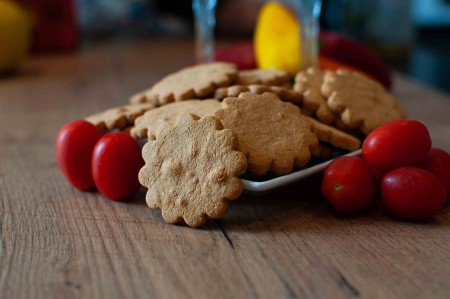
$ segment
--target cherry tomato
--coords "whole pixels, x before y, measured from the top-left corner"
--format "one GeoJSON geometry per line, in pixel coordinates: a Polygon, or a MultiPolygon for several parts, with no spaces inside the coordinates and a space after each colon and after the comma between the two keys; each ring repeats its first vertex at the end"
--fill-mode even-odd
{"type": "Polygon", "coordinates": [[[450,155],[445,151],[441,149],[437,148],[432,148],[428,154],[424,161],[423,168],[437,176],[445,186],[447,191],[447,200],[450,196],[450,155]]]}
{"type": "Polygon", "coordinates": [[[60,169],[68,181],[75,187],[81,190],[88,190],[94,187],[94,182],[91,173],[91,157],[96,143],[101,137],[101,132],[92,124],[83,120],[76,120],[64,125],[60,130],[56,139],[56,159],[60,169]]]}
{"type": "Polygon", "coordinates": [[[365,208],[373,201],[375,192],[374,181],[372,177],[370,168],[366,161],[358,157],[344,157],[338,158],[329,164],[325,170],[321,188],[323,194],[327,199],[339,212],[346,213],[351,213],[359,211],[365,208]]]}
{"type": "Polygon", "coordinates": [[[141,149],[137,142],[129,135],[121,132],[104,135],[96,144],[94,150],[92,157],[92,174],[96,185],[100,193],[113,200],[120,200],[133,195],[138,192],[140,185],[138,178],[138,173],[144,163],[141,153],[141,149]]]}
{"type": "Polygon", "coordinates": [[[363,143],[362,150],[363,158],[371,165],[382,170],[388,171],[399,167],[408,166],[416,166],[421,163],[428,153],[431,147],[431,139],[427,128],[419,121],[403,119],[390,122],[376,129],[369,134],[363,143]]]}
{"type": "Polygon", "coordinates": [[[408,220],[417,220],[432,217],[442,209],[446,202],[446,189],[440,180],[433,174],[425,170],[413,167],[404,167],[393,170],[385,175],[382,180],[381,195],[383,204],[389,212],[398,217],[408,220]]]}
{"type": "Polygon", "coordinates": [[[370,166],[370,170],[375,184],[375,189],[379,190],[381,186],[381,182],[383,175],[384,177],[385,172],[379,169],[372,166],[370,166]]]}

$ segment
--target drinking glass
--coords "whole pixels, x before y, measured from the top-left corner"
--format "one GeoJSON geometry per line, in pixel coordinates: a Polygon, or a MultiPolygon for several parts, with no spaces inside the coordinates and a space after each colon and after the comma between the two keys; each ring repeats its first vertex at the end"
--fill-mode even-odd
{"type": "Polygon", "coordinates": [[[217,4],[217,0],[193,0],[192,5],[195,21],[195,46],[196,62],[199,63],[206,62],[210,62],[214,61],[214,29],[216,22],[215,13],[217,4]]]}
{"type": "Polygon", "coordinates": [[[296,11],[300,26],[301,55],[301,68],[304,69],[312,65],[317,65],[318,53],[318,38],[320,29],[319,20],[320,14],[321,12],[322,0],[298,0],[289,2],[294,2],[298,5],[296,11]]]}
{"type": "MultiPolygon", "coordinates": [[[[280,0],[275,1],[291,9],[297,18],[300,24],[300,34],[299,38],[301,42],[301,68],[303,69],[309,66],[317,64],[318,50],[319,19],[321,11],[322,0],[280,0]]],[[[195,20],[196,62],[210,62],[214,60],[214,29],[216,21],[215,16],[217,0],[193,0],[192,4],[195,20]]]]}

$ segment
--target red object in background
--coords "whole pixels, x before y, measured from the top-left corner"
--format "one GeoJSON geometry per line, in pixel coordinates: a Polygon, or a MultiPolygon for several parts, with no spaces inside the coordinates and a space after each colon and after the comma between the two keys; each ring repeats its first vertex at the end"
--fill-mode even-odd
{"type": "Polygon", "coordinates": [[[361,72],[367,75],[369,75],[356,68],[345,64],[327,57],[321,56],[319,56],[318,60],[319,68],[323,69],[336,71],[336,70],[340,69],[344,69],[350,71],[357,72],[361,72]]]}
{"type": "MultiPolygon", "coordinates": [[[[321,50],[320,48],[319,66],[324,69],[329,69],[334,70],[342,68],[352,71],[359,71],[376,80],[387,88],[391,87],[391,77],[390,70],[376,54],[362,45],[354,41],[335,33],[327,32],[321,32],[320,36],[321,50]]],[[[216,50],[215,57],[216,61],[235,63],[240,70],[252,69],[257,68],[257,64],[255,60],[253,42],[244,42],[220,48],[216,50]]]]}
{"type": "Polygon", "coordinates": [[[381,83],[380,81],[371,74],[363,70],[352,66],[321,55],[320,54],[318,61],[319,68],[325,70],[330,70],[335,71],[339,69],[342,69],[353,72],[358,72],[365,75],[378,82],[381,83]]]}
{"type": "Polygon", "coordinates": [[[67,49],[72,49],[76,47],[78,42],[76,24],[75,9],[73,0],[17,0],[30,10],[33,15],[34,31],[32,47],[35,50],[39,51],[44,50],[67,49]]]}
{"type": "Polygon", "coordinates": [[[320,41],[320,55],[326,57],[330,58],[360,70],[374,78],[387,88],[390,88],[392,82],[389,68],[386,65],[379,56],[372,51],[355,41],[333,32],[321,31],[319,39],[320,41]]]}
{"type": "Polygon", "coordinates": [[[255,60],[253,44],[252,42],[247,42],[243,43],[235,44],[225,47],[216,50],[215,55],[215,61],[221,61],[226,62],[235,63],[240,70],[253,69],[257,68],[256,60],[255,60]]]}

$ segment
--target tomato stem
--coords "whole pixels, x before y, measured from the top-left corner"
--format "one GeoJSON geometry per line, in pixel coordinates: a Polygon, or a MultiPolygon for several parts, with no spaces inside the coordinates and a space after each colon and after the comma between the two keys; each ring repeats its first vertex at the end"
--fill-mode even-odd
{"type": "Polygon", "coordinates": [[[340,184],[335,184],[335,190],[340,190],[342,187],[340,184]]]}

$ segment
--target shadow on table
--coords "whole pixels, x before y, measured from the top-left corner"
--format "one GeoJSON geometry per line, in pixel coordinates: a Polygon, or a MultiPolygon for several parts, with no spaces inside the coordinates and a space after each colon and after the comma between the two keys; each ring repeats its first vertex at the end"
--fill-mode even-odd
{"type": "Polygon", "coordinates": [[[4,72],[0,72],[0,82],[9,80],[13,80],[19,78],[30,78],[40,76],[42,73],[40,69],[33,67],[25,67],[17,70],[4,72]]]}
{"type": "MultiPolygon", "coordinates": [[[[361,212],[349,215],[340,214],[330,206],[320,192],[321,175],[306,179],[281,190],[259,197],[244,195],[238,200],[230,205],[230,209],[227,215],[221,221],[225,229],[231,232],[246,231],[250,232],[271,231],[297,232],[313,230],[321,230],[333,231],[345,226],[362,225],[373,223],[383,224],[387,222],[399,224],[409,223],[388,215],[381,205],[378,194],[374,203],[361,212]]],[[[440,215],[442,216],[413,223],[423,225],[450,225],[449,217],[445,216],[448,206],[440,215]]]]}
{"type": "MultiPolygon", "coordinates": [[[[315,230],[323,230],[332,231],[346,226],[359,225],[366,225],[370,223],[409,223],[397,219],[387,214],[382,207],[378,196],[374,203],[363,211],[350,215],[344,215],[336,212],[321,194],[320,187],[322,179],[320,174],[279,190],[260,196],[243,195],[237,200],[231,203],[227,215],[219,220],[209,219],[202,229],[207,230],[215,230],[224,229],[230,232],[262,232],[273,231],[296,232],[315,230]]],[[[138,209],[148,209],[145,201],[146,189],[142,188],[137,194],[123,204],[134,206],[138,209]]],[[[423,225],[450,225],[450,220],[445,216],[449,206],[443,211],[444,216],[413,223],[423,225]]],[[[151,211],[154,217],[160,217],[160,210],[156,209],[151,211]]],[[[186,227],[182,224],[177,225],[181,227],[186,227]]]]}

